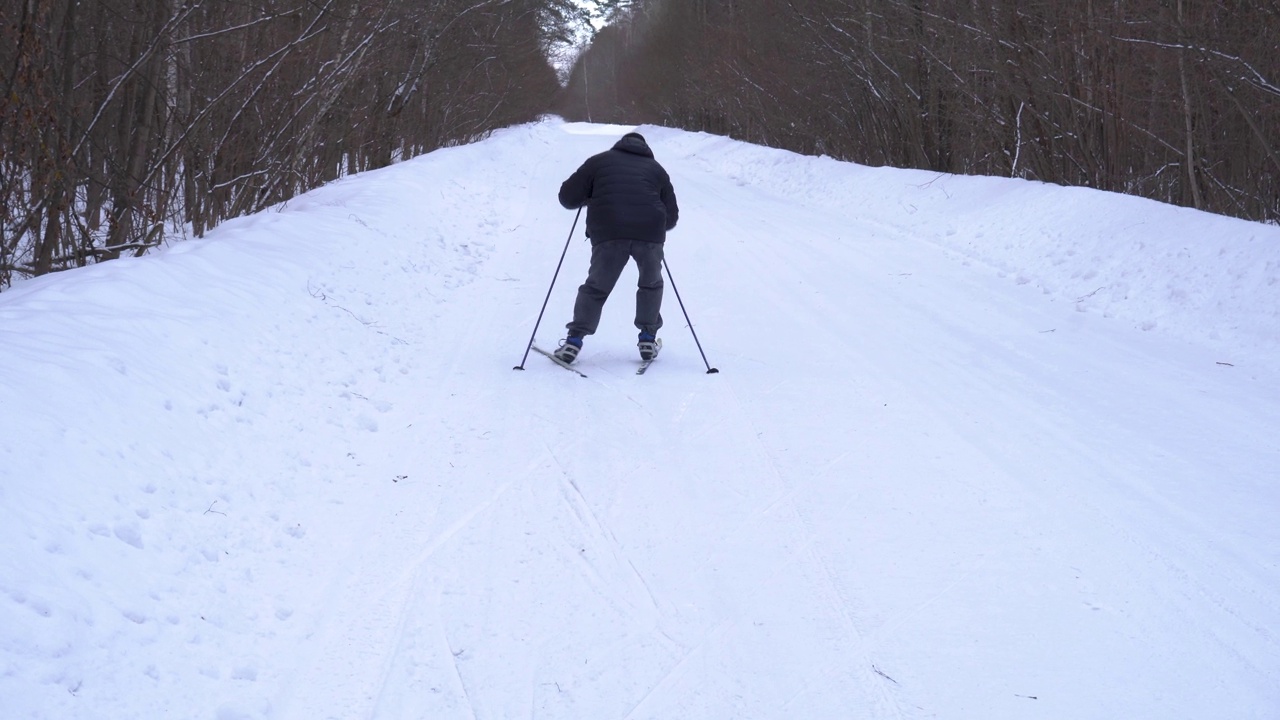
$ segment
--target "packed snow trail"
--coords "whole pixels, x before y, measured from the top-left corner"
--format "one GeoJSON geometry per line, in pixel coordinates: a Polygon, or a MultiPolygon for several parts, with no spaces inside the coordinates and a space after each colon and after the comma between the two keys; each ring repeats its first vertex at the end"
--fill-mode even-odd
{"type": "MultiPolygon", "coordinates": [[[[1280,507],[1279,230],[1112,195],[1013,181],[864,168],[660,128],[640,127],[673,178],[683,211],[666,256],[716,374],[709,375],[669,291],[662,358],[638,378],[629,268],[578,360],[585,381],[534,355],[515,373],[573,216],[554,202],[560,181],[629,128],[544,122],[342,181],[153,256],[27,281],[0,296],[0,543],[0,717],[381,718],[1280,718],[1280,507]],[[1106,255],[1107,240],[1149,250],[1131,263],[1106,255]]],[[[562,335],[589,252],[578,230],[537,337],[547,347],[562,335]]]]}

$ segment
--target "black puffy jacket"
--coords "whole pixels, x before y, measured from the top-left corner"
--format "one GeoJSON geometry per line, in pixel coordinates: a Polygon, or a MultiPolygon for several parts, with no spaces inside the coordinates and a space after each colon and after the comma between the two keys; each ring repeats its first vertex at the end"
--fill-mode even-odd
{"type": "Polygon", "coordinates": [[[586,231],[593,244],[618,239],[664,242],[667,231],[675,227],[678,219],[678,208],[674,191],[668,173],[655,159],[644,138],[637,133],[628,133],[609,150],[590,157],[562,185],[559,192],[559,201],[567,210],[587,206],[586,231]]]}

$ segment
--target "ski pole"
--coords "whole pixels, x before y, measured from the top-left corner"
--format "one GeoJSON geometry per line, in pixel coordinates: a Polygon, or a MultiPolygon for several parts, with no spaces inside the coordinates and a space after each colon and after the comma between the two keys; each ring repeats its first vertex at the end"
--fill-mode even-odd
{"type": "Polygon", "coordinates": [[[663,264],[682,311],[686,319],[687,324],[692,334],[696,344],[707,368],[707,374],[719,373],[718,368],[712,368],[709,363],[703,350],[681,298],[668,265],[664,256],[663,264]]]}
{"type": "Polygon", "coordinates": [[[527,360],[528,354],[536,337],[536,333],[544,313],[557,278],[565,257],[579,218],[583,209],[579,207],[556,269],[546,296],[525,351],[524,355],[520,364],[514,367],[513,370],[524,370],[524,365],[527,360]]]}

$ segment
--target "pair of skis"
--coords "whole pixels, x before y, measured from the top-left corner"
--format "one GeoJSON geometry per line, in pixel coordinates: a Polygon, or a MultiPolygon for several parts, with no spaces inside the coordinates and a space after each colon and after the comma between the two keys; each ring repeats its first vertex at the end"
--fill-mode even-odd
{"type": "MultiPolygon", "coordinates": [[[[588,377],[585,373],[558,358],[552,353],[543,349],[536,345],[531,345],[532,349],[548,358],[553,362],[565,369],[575,373],[584,378],[588,377]]],[[[658,353],[656,352],[654,356],[646,360],[642,360],[640,365],[636,371],[635,375],[643,375],[656,358],[658,353]]],[[[661,340],[657,340],[657,346],[660,352],[661,346],[661,340]]]]}

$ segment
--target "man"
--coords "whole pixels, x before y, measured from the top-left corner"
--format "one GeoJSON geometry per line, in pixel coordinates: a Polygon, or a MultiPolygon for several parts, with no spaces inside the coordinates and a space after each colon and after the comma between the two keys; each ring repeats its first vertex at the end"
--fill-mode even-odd
{"type": "Polygon", "coordinates": [[[651,360],[659,350],[656,334],[663,324],[660,312],[663,290],[662,266],[665,235],[678,224],[678,205],[668,173],[657,161],[641,133],[629,132],[609,150],[590,157],[563,183],[559,193],[559,201],[567,210],[587,206],[586,233],[592,244],[592,253],[587,278],[578,290],[572,321],[567,324],[567,336],[554,355],[563,362],[572,363],[581,349],[584,337],[596,331],[604,304],[630,258],[635,260],[639,271],[635,320],[639,335],[638,347],[642,360],[651,360]]]}

